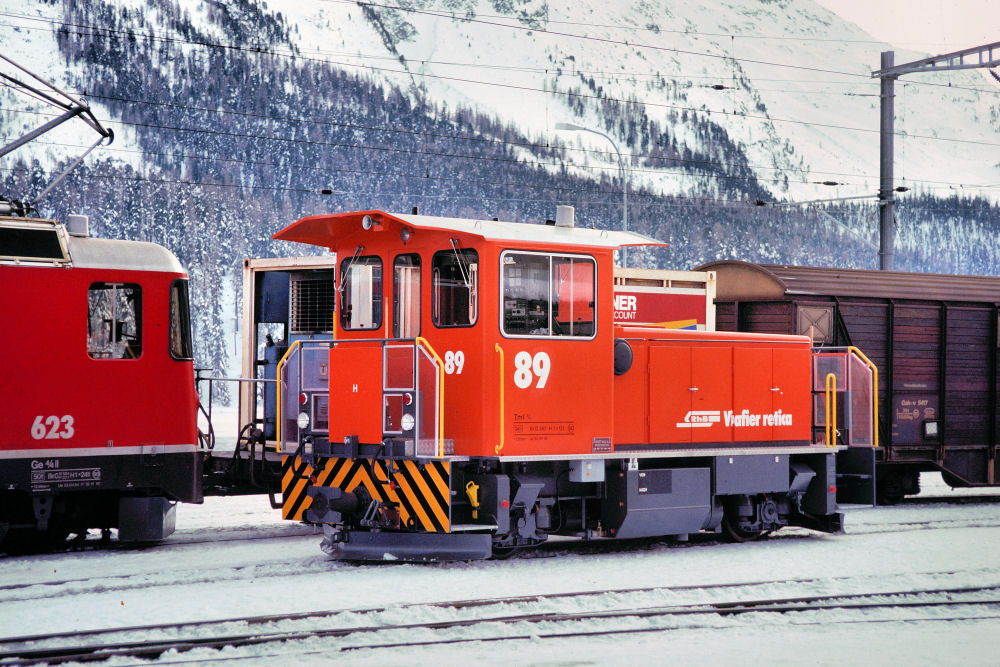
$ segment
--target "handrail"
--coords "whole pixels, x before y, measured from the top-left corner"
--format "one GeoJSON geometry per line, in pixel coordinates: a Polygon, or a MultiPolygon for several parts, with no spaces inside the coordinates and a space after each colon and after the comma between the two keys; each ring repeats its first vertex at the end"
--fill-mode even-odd
{"type": "Polygon", "coordinates": [[[295,352],[309,344],[318,344],[322,346],[334,346],[347,343],[381,343],[384,348],[387,343],[396,343],[413,341],[415,356],[417,346],[422,346],[433,359],[438,371],[438,428],[435,458],[442,459],[445,453],[444,442],[444,387],[445,373],[443,360],[426,338],[419,336],[412,339],[356,339],[325,341],[307,341],[297,340],[292,343],[277,364],[276,374],[278,379],[277,386],[277,426],[276,435],[280,452],[282,441],[282,384],[280,380],[282,376],[282,371],[295,352]]]}
{"type": "Polygon", "coordinates": [[[873,388],[872,392],[873,396],[873,447],[879,447],[879,434],[878,421],[879,417],[878,404],[878,394],[879,388],[877,367],[860,349],[854,346],[850,346],[846,349],[860,358],[869,368],[873,374],[873,388]]]}
{"type": "Polygon", "coordinates": [[[495,343],[495,351],[500,354],[500,440],[499,444],[495,446],[495,453],[499,456],[504,447],[505,429],[504,419],[505,411],[505,397],[504,399],[505,384],[504,380],[505,356],[504,351],[499,343],[495,343]]]}
{"type": "Polygon", "coordinates": [[[277,380],[276,391],[276,423],[276,433],[277,449],[280,454],[283,442],[282,437],[282,407],[283,403],[282,396],[282,390],[281,373],[286,362],[295,350],[300,347],[301,340],[295,340],[288,348],[283,356],[278,362],[276,369],[276,376],[277,380]]]}
{"type": "Polygon", "coordinates": [[[417,336],[415,339],[416,344],[421,345],[427,349],[434,358],[437,364],[439,376],[438,408],[439,410],[438,433],[438,452],[436,458],[440,459],[444,457],[444,381],[445,377],[444,362],[427,340],[421,336],[417,336]]]}
{"type": "Polygon", "coordinates": [[[837,430],[837,405],[836,374],[831,372],[826,375],[825,380],[825,399],[826,417],[825,421],[826,441],[826,447],[835,447],[835,440],[831,441],[831,431],[833,438],[836,438],[837,430]],[[832,413],[831,410],[831,400],[832,402],[832,413]]]}
{"type": "MultiPolygon", "coordinates": [[[[242,402],[243,385],[247,384],[251,385],[277,383],[276,379],[260,378],[238,378],[203,376],[200,371],[212,369],[196,369],[195,381],[198,398],[198,408],[205,417],[208,429],[208,442],[207,449],[214,449],[215,435],[213,423],[214,388],[215,382],[229,382],[236,383],[238,388],[237,401],[242,402]],[[208,406],[206,410],[201,399],[201,384],[204,380],[208,386],[208,406]]],[[[257,420],[256,401],[256,394],[254,400],[254,407],[250,419],[255,424],[257,420]]]]}

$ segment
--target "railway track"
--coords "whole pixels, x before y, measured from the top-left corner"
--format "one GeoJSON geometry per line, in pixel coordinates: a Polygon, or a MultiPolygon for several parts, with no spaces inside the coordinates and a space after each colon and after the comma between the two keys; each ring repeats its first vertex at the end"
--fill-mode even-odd
{"type": "MultiPolygon", "coordinates": [[[[198,528],[189,535],[179,534],[158,543],[123,544],[115,542],[107,542],[95,537],[82,540],[69,540],[57,548],[46,550],[45,555],[97,551],[142,551],[152,549],[160,551],[218,542],[245,542],[257,540],[283,539],[291,537],[320,536],[321,532],[318,527],[298,524],[294,525],[288,524],[270,528],[268,533],[256,534],[259,529],[254,526],[233,530],[226,534],[213,533],[203,536],[197,534],[207,531],[198,528]]],[[[903,510],[907,507],[933,505],[953,505],[1000,504],[1000,494],[979,495],[910,497],[895,505],[880,507],[890,511],[895,508],[903,510]]],[[[991,527],[1000,526],[1000,522],[982,522],[970,523],[969,520],[952,519],[948,520],[929,520],[894,523],[890,525],[924,529],[930,527],[964,526],[969,527],[991,527]]],[[[651,538],[646,540],[621,541],[622,549],[627,550],[629,544],[646,542],[660,544],[665,541],[661,538],[651,538]]],[[[563,547],[565,543],[547,543],[533,550],[543,553],[550,549],[563,547]]],[[[713,541],[716,537],[710,534],[691,536],[692,542],[713,541]]],[[[786,531],[772,537],[784,537],[790,534],[786,531]]],[[[848,522],[853,511],[847,507],[848,522]]],[[[612,549],[616,547],[600,547],[599,550],[612,549]]],[[[871,532],[861,528],[860,532],[867,534],[871,532]]],[[[590,544],[606,544],[598,540],[590,544]]],[[[0,592],[8,588],[0,585],[0,592]]],[[[0,552],[0,561],[5,556],[0,552]]]]}
{"type": "MultiPolygon", "coordinates": [[[[735,596],[726,599],[679,604],[656,604],[657,597],[688,589],[746,593],[789,582],[765,581],[747,583],[684,587],[653,587],[607,591],[582,591],[556,594],[425,603],[365,609],[307,612],[166,625],[135,626],[80,633],[64,633],[18,637],[0,641],[0,661],[25,665],[99,661],[117,657],[155,659],[172,650],[182,655],[189,650],[252,647],[282,643],[282,653],[313,652],[314,644],[301,650],[288,643],[322,638],[329,646],[322,652],[329,653],[479,642],[497,642],[691,630],[738,625],[741,618],[754,613],[754,626],[789,624],[799,625],[899,621],[903,612],[913,621],[983,620],[1000,618],[1000,585],[941,587],[861,593],[767,597],[735,596]],[[579,625],[590,621],[601,622],[598,630],[579,625]],[[312,624],[305,628],[273,626],[294,623],[312,624]],[[400,622],[391,619],[418,618],[422,615],[432,619],[400,622]],[[158,638],[128,638],[155,632],[158,638]],[[809,612],[824,612],[821,622],[809,612]],[[872,614],[893,612],[882,619],[872,614]],[[578,609],[559,609],[569,603],[578,609]],[[447,611],[453,618],[439,619],[447,611]]],[[[198,661],[207,659],[204,653],[199,653],[198,661]]]]}
{"type": "MultiPolygon", "coordinates": [[[[174,586],[178,582],[172,579],[157,583],[133,573],[113,576],[56,579],[0,585],[0,602],[13,602],[70,596],[83,592],[77,586],[91,588],[95,586],[117,591],[146,590],[160,586],[174,586]],[[32,588],[36,594],[19,595],[17,591],[27,591],[32,588]]],[[[573,555],[620,553],[665,548],[687,548],[719,541],[718,535],[706,533],[693,535],[688,543],[679,543],[662,538],[640,538],[633,540],[553,541],[513,555],[514,558],[555,558],[573,555]]],[[[932,529],[1000,527],[1000,520],[966,518],[906,521],[868,525],[858,524],[849,527],[850,535],[873,535],[932,529]]],[[[218,571],[212,569],[185,576],[185,583],[211,583],[262,576],[276,567],[274,562],[245,566],[232,571],[228,568],[218,571]]],[[[184,540],[151,547],[158,550],[220,542],[242,542],[243,538],[224,536],[214,540],[208,539],[184,540]]],[[[302,526],[278,535],[265,535],[245,539],[265,540],[315,536],[313,527],[302,526]]],[[[766,541],[811,539],[811,535],[787,529],[766,537],[766,541]]],[[[322,560],[307,566],[295,563],[297,573],[322,574],[329,571],[331,564],[322,560]]],[[[107,548],[125,551],[136,550],[138,547],[112,547],[107,548]]]]}

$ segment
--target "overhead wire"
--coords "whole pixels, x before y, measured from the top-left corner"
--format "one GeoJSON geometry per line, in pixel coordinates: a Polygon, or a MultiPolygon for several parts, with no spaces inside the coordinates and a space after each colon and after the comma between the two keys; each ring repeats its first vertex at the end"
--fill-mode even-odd
{"type": "MultiPolygon", "coordinates": [[[[295,117],[273,116],[258,113],[231,111],[171,103],[93,95],[94,99],[109,99],[123,102],[164,106],[183,109],[264,119],[319,124],[377,132],[396,133],[469,141],[480,141],[493,145],[559,151],[574,151],[609,156],[615,155],[610,151],[576,148],[565,146],[480,138],[457,134],[437,133],[295,117]]],[[[414,151],[407,149],[350,144],[321,142],[238,132],[224,132],[199,128],[186,128],[122,120],[117,122],[123,125],[189,132],[219,133],[236,138],[258,139],[368,150],[408,152],[437,157],[451,157],[539,166],[564,167],[565,163],[549,162],[467,155],[437,151],[414,151]]],[[[737,167],[767,170],[778,172],[857,177],[870,180],[875,176],[853,172],[825,172],[789,167],[779,167],[677,157],[668,157],[634,153],[631,157],[665,162],[724,167],[737,167]]],[[[286,166],[281,164],[246,160],[239,160],[199,155],[160,153],[111,148],[110,151],[137,152],[175,158],[242,162],[266,166],[286,166]]],[[[702,172],[698,177],[732,180],[754,180],[767,183],[781,182],[781,179],[768,179],[757,176],[739,176],[702,172]]],[[[968,184],[963,182],[923,179],[910,180],[911,183],[936,184],[977,189],[991,188],[996,186],[968,184]]],[[[617,171],[619,167],[612,165],[586,165],[570,164],[569,167],[597,171],[617,171]]],[[[675,176],[660,169],[633,168],[628,169],[631,173],[675,176]]],[[[834,185],[865,187],[868,183],[838,182],[834,185]]],[[[45,112],[23,111],[32,114],[47,116],[56,115],[45,112]]],[[[308,165],[299,165],[298,168],[315,168],[308,165]]],[[[809,184],[793,180],[791,184],[809,184]]],[[[0,110],[10,110],[0,106],[0,110]]],[[[65,144],[70,147],[80,146],[65,144]]]]}
{"type": "MultiPolygon", "coordinates": [[[[408,153],[426,156],[510,163],[528,166],[565,168],[565,162],[530,161],[513,158],[503,158],[481,155],[465,155],[440,151],[422,151],[395,147],[318,141],[195,128],[180,127],[119,120],[121,125],[187,132],[212,134],[238,138],[255,139],[361,150],[408,153]]],[[[313,169],[322,169],[308,165],[293,165],[201,155],[164,153],[116,148],[108,148],[112,152],[129,152],[175,158],[244,163],[262,166],[272,166],[313,169]]],[[[799,169],[746,165],[713,161],[643,155],[636,156],[668,162],[683,162],[716,166],[734,166],[767,169],[780,172],[797,172],[861,177],[870,180],[873,176],[862,174],[811,171],[799,169]]],[[[783,178],[769,179],[754,175],[742,176],[704,172],[696,174],[674,174],[658,169],[629,168],[630,173],[645,173],[659,176],[708,178],[720,180],[739,180],[766,183],[783,183],[783,178]]],[[[146,102],[151,104],[274,119],[265,115],[243,112],[229,112],[173,103],[146,102]]],[[[995,186],[980,186],[960,182],[920,179],[909,182],[932,185],[959,186],[964,188],[983,189],[995,186]]],[[[565,147],[502,141],[485,140],[491,143],[529,148],[545,148],[553,150],[585,150],[565,147]]],[[[594,171],[617,171],[619,167],[612,165],[582,165],[572,164],[568,167],[594,171]]],[[[361,126],[329,122],[329,124],[390,133],[396,130],[375,126],[361,126]]],[[[824,182],[813,184],[862,187],[867,187],[868,183],[839,182],[834,184],[824,182]]],[[[456,135],[432,135],[455,139],[475,139],[456,135]]],[[[56,115],[45,112],[21,111],[25,113],[46,116],[56,115]]],[[[804,185],[810,182],[790,181],[790,185],[804,185]]],[[[307,119],[279,118],[277,119],[313,122],[307,119]]],[[[605,155],[611,155],[610,151],[586,151],[605,155]]],[[[80,148],[71,144],[57,144],[69,147],[80,148]]],[[[415,131],[399,130],[410,135],[415,131]]],[[[410,175],[414,177],[427,178],[419,175],[410,175]]],[[[0,110],[11,111],[1,106],[0,110]]]]}
{"type": "MultiPolygon", "coordinates": [[[[878,133],[878,129],[852,127],[827,123],[820,123],[779,118],[763,115],[701,109],[678,105],[640,101],[621,98],[610,98],[598,95],[555,90],[541,90],[533,87],[423,73],[327,60],[319,60],[318,62],[345,67],[354,67],[407,75],[500,87],[531,92],[551,93],[558,95],[633,105],[661,108],[698,113],[705,113],[710,117],[712,113],[736,117],[757,119],[772,122],[790,123],[814,127],[871,133],[878,133]]],[[[226,45],[173,38],[153,37],[164,41],[189,43],[195,45],[249,51],[259,54],[266,53],[273,55],[290,55],[264,49],[226,45]]],[[[915,138],[938,141],[947,141],[991,146],[1000,144],[952,137],[939,137],[928,135],[908,134],[909,138],[915,138]]],[[[84,24],[72,24],[78,27],[85,27],[96,32],[121,33],[125,31],[84,24]]],[[[54,23],[58,23],[53,19],[36,19],[54,23]]],[[[717,56],[721,58],[731,59],[730,56],[717,56]]],[[[832,69],[827,72],[838,73],[832,69]]],[[[904,134],[896,131],[897,136],[904,134]]],[[[316,59],[303,58],[311,61],[316,59]]]]}
{"type": "MultiPolygon", "coordinates": [[[[468,199],[479,200],[484,199],[484,195],[464,195],[451,193],[433,194],[425,194],[390,192],[364,192],[360,191],[324,193],[320,188],[294,188],[283,186],[249,185],[236,183],[217,183],[177,179],[153,178],[146,176],[120,176],[94,173],[87,176],[94,178],[113,181],[136,182],[146,182],[154,184],[179,185],[196,188],[220,188],[240,190],[259,190],[285,192],[294,192],[318,195],[339,195],[352,197],[365,196],[421,197],[439,199],[468,199]]],[[[637,198],[670,200],[660,205],[672,206],[749,207],[754,204],[749,200],[727,200],[710,197],[696,197],[688,195],[661,195],[638,192],[631,193],[637,198]],[[683,201],[699,203],[679,204],[683,201]]],[[[560,200],[552,198],[495,197],[491,195],[489,201],[505,201],[551,203],[560,200]]],[[[0,172],[34,173],[39,170],[23,167],[0,167],[0,172]]],[[[607,205],[618,206],[605,200],[601,201],[607,205]]]]}
{"type": "MultiPolygon", "coordinates": [[[[872,132],[878,131],[865,128],[854,128],[829,124],[821,124],[789,119],[777,119],[764,116],[757,116],[750,114],[740,114],[733,111],[733,115],[744,117],[755,117],[778,122],[791,122],[822,127],[834,128],[857,131],[872,132]]],[[[173,38],[163,38],[147,35],[145,36],[176,42],[183,42],[203,46],[211,46],[223,48],[242,48],[246,50],[252,50],[257,53],[268,52],[259,48],[249,49],[249,47],[237,47],[199,42],[194,40],[184,40],[173,38]]],[[[998,145],[988,142],[917,135],[904,135],[913,138],[921,138],[946,141],[954,141],[984,145],[998,145]]],[[[767,167],[763,166],[745,165],[750,168],[769,169],[775,171],[793,172],[797,171],[817,174],[826,173],[834,174],[834,172],[810,172],[804,169],[767,167]]],[[[706,113],[710,116],[713,111],[689,107],[683,107],[676,105],[658,105],[654,103],[645,103],[654,106],[660,106],[699,113],[706,113]]],[[[545,148],[555,150],[577,150],[605,155],[610,155],[610,151],[601,151],[568,147],[546,145],[545,148]]],[[[647,159],[655,159],[673,162],[684,162],[689,161],[682,158],[673,158],[635,154],[631,157],[643,157],[647,159]]],[[[633,100],[617,100],[610,98],[588,95],[583,96],[609,101],[616,101],[631,104],[644,104],[633,100]]],[[[99,28],[82,24],[75,24],[79,27],[86,27],[94,30],[98,35],[102,32],[123,32],[105,28],[99,28]]],[[[532,148],[541,148],[540,144],[531,144],[520,142],[504,142],[504,144],[532,148]]],[[[720,166],[733,166],[732,164],[713,161],[695,160],[689,160],[693,163],[710,164],[716,164],[720,166]]],[[[609,169],[604,167],[587,165],[573,165],[574,167],[586,169],[590,168],[609,169]]],[[[240,112],[229,112],[217,110],[204,109],[208,111],[227,113],[234,113],[244,115],[252,115],[265,116],[261,114],[244,114],[240,112]]],[[[175,128],[163,127],[163,129],[173,129],[181,131],[198,131],[188,128],[175,128]]],[[[472,80],[467,80],[476,83],[482,83],[490,85],[505,85],[492,82],[480,82],[472,80]]],[[[389,132],[400,131],[390,128],[371,128],[389,132]]],[[[715,176],[721,178],[727,178],[721,175],[709,174],[702,174],[706,176],[715,176]]],[[[476,156],[460,156],[456,155],[453,157],[464,157],[475,160],[476,156]]],[[[472,139],[455,135],[453,138],[468,140],[472,139]]],[[[53,23],[57,22],[52,19],[36,19],[53,23]]],[[[737,59],[731,56],[723,56],[736,62],[737,59]]],[[[288,55],[272,51],[272,55],[288,55]]],[[[325,122],[323,121],[305,120],[301,122],[325,122]]],[[[37,17],[29,17],[21,15],[16,15],[25,18],[35,19],[37,17]]],[[[328,61],[321,61],[330,64],[341,64],[328,61]]],[[[390,70],[399,73],[410,73],[397,70],[390,70]]],[[[714,112],[727,115],[731,112],[719,112],[714,112]]],[[[373,150],[378,150],[378,147],[367,147],[373,150]]],[[[563,94],[559,91],[549,91],[558,94],[563,94]]],[[[158,126],[146,124],[150,127],[157,128],[158,126]]],[[[648,170],[659,174],[663,172],[648,170]]],[[[541,92],[536,89],[527,88],[534,91],[541,92]]],[[[874,178],[867,175],[863,178],[874,178]]],[[[184,107],[187,105],[171,105],[184,107]]],[[[515,86],[517,88],[525,88],[527,87],[515,86]]],[[[841,175],[855,175],[853,174],[837,174],[841,175]]],[[[497,143],[495,139],[491,143],[497,143]]],[[[0,11],[0,15],[5,14],[0,11]]],[[[277,138],[273,140],[282,140],[277,138]]],[[[147,103],[158,104],[153,102],[147,103]]]]}
{"type": "MultiPolygon", "coordinates": [[[[121,120],[116,121],[119,125],[173,131],[196,133],[214,136],[272,141],[304,145],[416,155],[426,157],[438,157],[473,160],[480,162],[494,162],[539,167],[572,168],[593,171],[620,171],[617,165],[583,164],[568,164],[564,161],[552,162],[514,158],[507,158],[484,155],[474,155],[386,146],[381,146],[270,136],[204,128],[192,128],[121,120]]],[[[706,172],[677,174],[658,169],[629,168],[630,173],[651,174],[663,177],[701,177],[722,180],[738,180],[783,183],[783,179],[768,179],[756,175],[742,176],[706,172]]],[[[706,161],[677,158],[678,162],[704,163],[715,166],[742,166],[735,163],[715,163],[706,161]]],[[[673,161],[668,157],[649,156],[649,159],[659,159],[665,161],[673,161]]],[[[863,186],[867,184],[843,182],[839,185],[863,186]]],[[[23,113],[42,115],[50,115],[44,112],[24,111],[23,113]]],[[[594,151],[603,155],[610,155],[608,152],[594,151]]],[[[563,150],[558,147],[552,147],[551,150],[563,150]]],[[[0,110],[7,110],[1,106],[0,110]]],[[[853,174],[841,174],[849,176],[853,174]]]]}
{"type": "MultiPolygon", "coordinates": [[[[306,123],[351,129],[483,143],[491,145],[542,150],[554,150],[612,157],[616,154],[608,149],[593,149],[572,147],[559,142],[555,144],[515,141],[450,133],[445,133],[380,126],[375,126],[306,117],[279,116],[262,113],[210,108],[176,103],[92,94],[88,98],[125,103],[167,107],[194,111],[285,122],[306,123]]],[[[689,158],[660,156],[647,153],[628,153],[630,159],[660,160],[666,162],[727,167],[741,167],[789,173],[842,176],[858,176],[858,173],[814,171],[806,168],[780,167],[689,158]]],[[[660,173],[656,170],[631,170],[641,172],[660,173]]],[[[117,121],[127,125],[133,121],[117,121]]],[[[861,174],[867,179],[875,176],[861,174]]]]}
{"type": "MultiPolygon", "coordinates": [[[[681,50],[675,48],[610,39],[570,33],[559,33],[543,29],[539,30],[521,25],[495,23],[472,18],[457,17],[452,13],[403,7],[351,0],[325,0],[329,2],[339,2],[359,6],[382,7],[426,14],[455,21],[467,23],[482,23],[504,28],[538,32],[542,34],[555,35],[627,46],[717,59],[732,60],[730,55],[681,50]]],[[[245,46],[225,44],[158,35],[151,33],[138,33],[138,36],[161,41],[212,47],[258,54],[314,60],[300,55],[303,51],[293,47],[287,51],[281,51],[253,46],[245,46]]],[[[27,15],[0,11],[0,16],[5,16],[78,28],[87,28],[99,32],[126,34],[133,38],[137,36],[135,31],[108,28],[89,24],[71,23],[52,17],[27,15]]],[[[770,61],[740,58],[735,61],[786,68],[828,73],[871,81],[870,74],[864,74],[770,61]]],[[[949,84],[934,84],[929,82],[925,85],[936,85],[954,88],[949,84]]],[[[489,68],[494,66],[470,65],[469,66],[489,68]]],[[[321,49],[308,52],[328,53],[321,49]]],[[[983,90],[979,92],[998,92],[983,90]]],[[[332,64],[341,64],[331,60],[332,64]]],[[[407,70],[406,74],[415,74],[407,70]]],[[[923,82],[913,82],[918,85],[923,82]]]]}

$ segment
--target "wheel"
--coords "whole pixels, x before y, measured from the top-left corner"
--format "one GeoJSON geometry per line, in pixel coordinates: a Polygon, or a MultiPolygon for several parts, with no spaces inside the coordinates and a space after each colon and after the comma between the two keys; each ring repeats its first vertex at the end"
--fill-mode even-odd
{"type": "Polygon", "coordinates": [[[503,547],[495,545],[492,548],[492,558],[499,560],[503,560],[509,558],[522,548],[518,546],[503,547]]]}
{"type": "Polygon", "coordinates": [[[769,531],[759,530],[749,530],[740,526],[740,517],[735,517],[727,511],[724,515],[722,523],[725,535],[731,542],[740,543],[756,540],[764,535],[769,531]]]}
{"type": "Polygon", "coordinates": [[[876,478],[877,504],[882,505],[895,505],[902,501],[906,495],[919,493],[919,471],[903,469],[883,468],[878,470],[876,478]]]}

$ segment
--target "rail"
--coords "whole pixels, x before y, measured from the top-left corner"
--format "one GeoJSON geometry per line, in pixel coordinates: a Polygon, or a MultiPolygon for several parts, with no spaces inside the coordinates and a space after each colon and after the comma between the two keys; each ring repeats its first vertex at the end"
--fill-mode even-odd
{"type": "Polygon", "coordinates": [[[500,400],[500,415],[499,444],[495,446],[495,452],[498,456],[502,452],[505,442],[505,422],[504,418],[505,412],[505,398],[504,394],[505,386],[504,370],[505,366],[505,354],[503,348],[497,343],[495,343],[495,350],[500,356],[499,378],[500,378],[499,392],[500,400]]]}
{"type": "Polygon", "coordinates": [[[823,347],[813,349],[813,393],[818,402],[821,393],[824,397],[826,416],[819,414],[824,403],[814,402],[814,437],[825,437],[826,446],[836,446],[840,440],[849,447],[869,446],[874,448],[879,446],[878,419],[878,370],[874,363],[856,347],[823,347]],[[839,425],[843,416],[843,426],[839,425]]]}
{"type": "Polygon", "coordinates": [[[879,383],[877,366],[858,348],[854,346],[848,346],[847,351],[852,353],[862,360],[871,371],[873,376],[873,389],[872,393],[873,401],[873,447],[879,447],[879,428],[878,391],[879,383]]]}
{"type": "MultiPolygon", "coordinates": [[[[283,401],[282,393],[283,383],[279,381],[277,384],[276,417],[276,439],[278,447],[278,451],[281,452],[283,440],[282,425],[283,425],[282,412],[283,401]]],[[[302,341],[296,339],[288,348],[285,353],[278,362],[276,369],[276,378],[283,378],[283,370],[288,360],[299,347],[302,341]]]]}
{"type": "Polygon", "coordinates": [[[418,336],[414,343],[416,353],[416,346],[420,345],[426,348],[431,354],[435,360],[438,372],[438,387],[437,396],[438,412],[437,435],[438,446],[437,451],[437,458],[443,458],[444,454],[444,442],[443,438],[444,424],[444,384],[445,374],[444,363],[439,355],[424,337],[418,336]]]}
{"type": "MultiPolygon", "coordinates": [[[[206,448],[210,450],[214,448],[216,437],[213,420],[215,383],[234,383],[238,386],[237,406],[242,404],[244,387],[249,385],[255,393],[255,400],[251,401],[252,406],[251,424],[259,424],[263,421],[257,417],[257,390],[259,386],[277,383],[275,379],[255,378],[236,378],[203,376],[202,372],[213,370],[205,368],[196,368],[195,383],[199,398],[199,408],[204,415],[208,425],[208,441],[206,448]],[[200,399],[201,393],[200,389],[203,382],[207,384],[207,409],[200,399]]],[[[237,432],[247,425],[237,423],[237,432]]],[[[266,415],[266,405],[264,411],[266,415]]]]}
{"type": "Polygon", "coordinates": [[[837,435],[837,382],[835,373],[828,373],[825,378],[825,382],[826,434],[826,447],[834,447],[836,444],[835,439],[837,435]]]}

